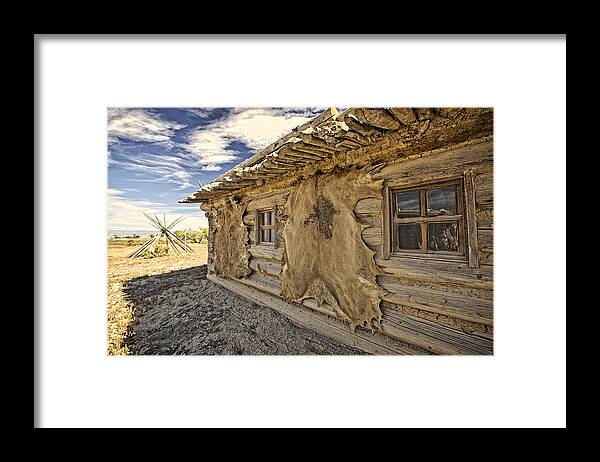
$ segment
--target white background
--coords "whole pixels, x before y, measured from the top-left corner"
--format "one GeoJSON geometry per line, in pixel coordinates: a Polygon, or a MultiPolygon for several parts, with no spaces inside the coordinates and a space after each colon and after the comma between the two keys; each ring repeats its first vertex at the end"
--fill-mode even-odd
{"type": "Polygon", "coordinates": [[[38,106],[37,196],[39,244],[36,250],[41,279],[37,280],[38,370],[39,403],[36,425],[46,427],[265,427],[532,427],[566,426],[566,39],[418,39],[412,38],[312,40],[228,38],[96,39],[45,37],[37,37],[38,106]],[[106,108],[110,106],[156,107],[161,106],[493,106],[495,110],[495,353],[493,357],[112,357],[106,356],[106,108]],[[62,247],[66,233],[70,246],[62,247]]]}

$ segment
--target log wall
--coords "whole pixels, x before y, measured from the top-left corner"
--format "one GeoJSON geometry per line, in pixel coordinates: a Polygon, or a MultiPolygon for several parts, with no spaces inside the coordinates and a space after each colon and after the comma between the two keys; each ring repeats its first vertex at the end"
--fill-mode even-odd
{"type": "MultiPolygon", "coordinates": [[[[354,208],[355,219],[364,226],[361,236],[364,242],[374,253],[373,259],[379,271],[376,281],[382,292],[380,306],[382,314],[381,323],[382,334],[406,345],[413,345],[416,351],[438,354],[493,354],[493,149],[492,140],[480,143],[457,146],[384,165],[371,175],[373,181],[383,180],[384,189],[380,198],[359,199],[354,208]],[[402,256],[386,255],[384,225],[385,187],[410,187],[457,177],[464,177],[465,191],[473,197],[470,210],[467,203],[466,215],[471,215],[465,224],[469,240],[469,249],[463,258],[450,259],[426,255],[402,256]]],[[[255,215],[257,210],[276,207],[278,215],[285,205],[292,188],[286,188],[248,197],[243,220],[250,237],[248,266],[252,270],[250,275],[238,281],[273,298],[281,298],[281,276],[286,260],[285,240],[279,226],[276,245],[272,246],[255,243],[255,215]]],[[[319,312],[324,315],[335,314],[324,304],[318,307],[311,298],[302,302],[307,310],[319,312]]],[[[209,242],[209,270],[213,259],[209,242]]],[[[328,322],[324,322],[322,331],[326,334],[328,322]]],[[[317,326],[316,318],[311,318],[311,323],[317,326]]]]}
{"type": "Polygon", "coordinates": [[[355,208],[355,215],[360,222],[367,226],[362,233],[363,240],[375,253],[375,260],[382,273],[377,279],[378,285],[388,292],[382,296],[383,327],[388,334],[440,354],[491,354],[493,350],[493,149],[491,141],[412,160],[387,165],[372,177],[384,180],[395,187],[416,185],[425,182],[472,173],[475,199],[474,231],[476,235],[477,255],[476,267],[471,267],[467,255],[463,260],[453,261],[418,256],[384,257],[383,207],[385,201],[371,198],[359,201],[355,208]]]}
{"type": "Polygon", "coordinates": [[[252,274],[248,277],[246,282],[250,285],[271,294],[279,296],[281,292],[281,284],[280,277],[284,261],[284,253],[285,243],[281,226],[277,227],[275,245],[265,245],[256,242],[255,222],[256,212],[260,210],[275,208],[280,213],[292,188],[285,188],[264,194],[260,194],[248,199],[246,210],[242,220],[247,227],[250,238],[249,252],[251,256],[249,260],[249,266],[252,270],[252,274]]]}

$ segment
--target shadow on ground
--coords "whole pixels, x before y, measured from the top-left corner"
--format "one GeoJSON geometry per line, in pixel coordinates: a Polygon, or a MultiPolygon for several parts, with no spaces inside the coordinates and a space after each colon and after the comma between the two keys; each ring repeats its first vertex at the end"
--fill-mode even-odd
{"type": "Polygon", "coordinates": [[[202,266],[151,276],[138,277],[128,282],[124,289],[125,295],[135,306],[135,320],[125,341],[132,354],[145,355],[317,355],[323,354],[344,355],[363,353],[321,335],[294,325],[286,317],[271,309],[259,306],[237,295],[206,279],[207,267],[202,266]]]}

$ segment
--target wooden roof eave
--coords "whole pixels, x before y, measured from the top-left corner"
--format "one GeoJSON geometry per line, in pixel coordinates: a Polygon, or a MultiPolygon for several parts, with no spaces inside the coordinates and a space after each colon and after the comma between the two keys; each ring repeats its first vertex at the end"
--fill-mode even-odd
{"type": "MultiPolygon", "coordinates": [[[[433,111],[427,108],[351,108],[339,113],[334,107],[312,120],[298,127],[232,169],[218,177],[210,184],[181,202],[199,202],[214,198],[217,194],[224,193],[250,186],[260,179],[273,179],[327,160],[337,154],[363,148],[380,142],[399,129],[407,126],[425,129],[424,122],[433,116],[433,111]]],[[[444,117],[452,116],[452,112],[444,117]]],[[[410,137],[416,137],[411,132],[410,137]]]]}
{"type": "Polygon", "coordinates": [[[338,114],[334,107],[330,109],[308,123],[302,125],[254,155],[250,158],[216,178],[209,186],[187,197],[181,203],[190,203],[206,201],[217,194],[237,190],[252,185],[242,180],[249,180],[253,182],[259,179],[277,177],[325,160],[337,153],[369,144],[361,133],[351,132],[339,114],[349,114],[348,110],[338,114]],[[333,122],[328,125],[322,126],[328,122],[333,122]]]}

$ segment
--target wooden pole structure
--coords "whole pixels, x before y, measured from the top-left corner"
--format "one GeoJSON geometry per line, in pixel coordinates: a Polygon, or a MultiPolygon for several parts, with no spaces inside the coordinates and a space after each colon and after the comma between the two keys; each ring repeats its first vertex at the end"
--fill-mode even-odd
{"type": "Polygon", "coordinates": [[[185,242],[178,237],[171,230],[171,228],[183,220],[186,217],[182,216],[174,220],[171,224],[167,225],[166,218],[166,213],[163,214],[163,222],[160,221],[155,213],[153,218],[144,212],[144,216],[148,219],[152,226],[158,230],[158,234],[146,242],[137,250],[128,257],[132,258],[137,257],[145,250],[151,246],[160,242],[163,236],[164,236],[166,248],[169,253],[169,245],[172,247],[174,252],[178,255],[182,255],[182,251],[185,253],[194,253],[193,249],[187,244],[187,229],[185,236],[185,242]]]}
{"type": "Polygon", "coordinates": [[[129,255],[129,258],[134,258],[141,254],[144,250],[151,246],[154,242],[160,239],[161,234],[157,234],[157,235],[151,238],[147,241],[138,249],[133,253],[129,255]]]}
{"type": "Polygon", "coordinates": [[[165,234],[165,236],[167,240],[171,245],[174,251],[177,255],[181,255],[180,251],[179,250],[175,245],[167,234],[165,234]]]}

